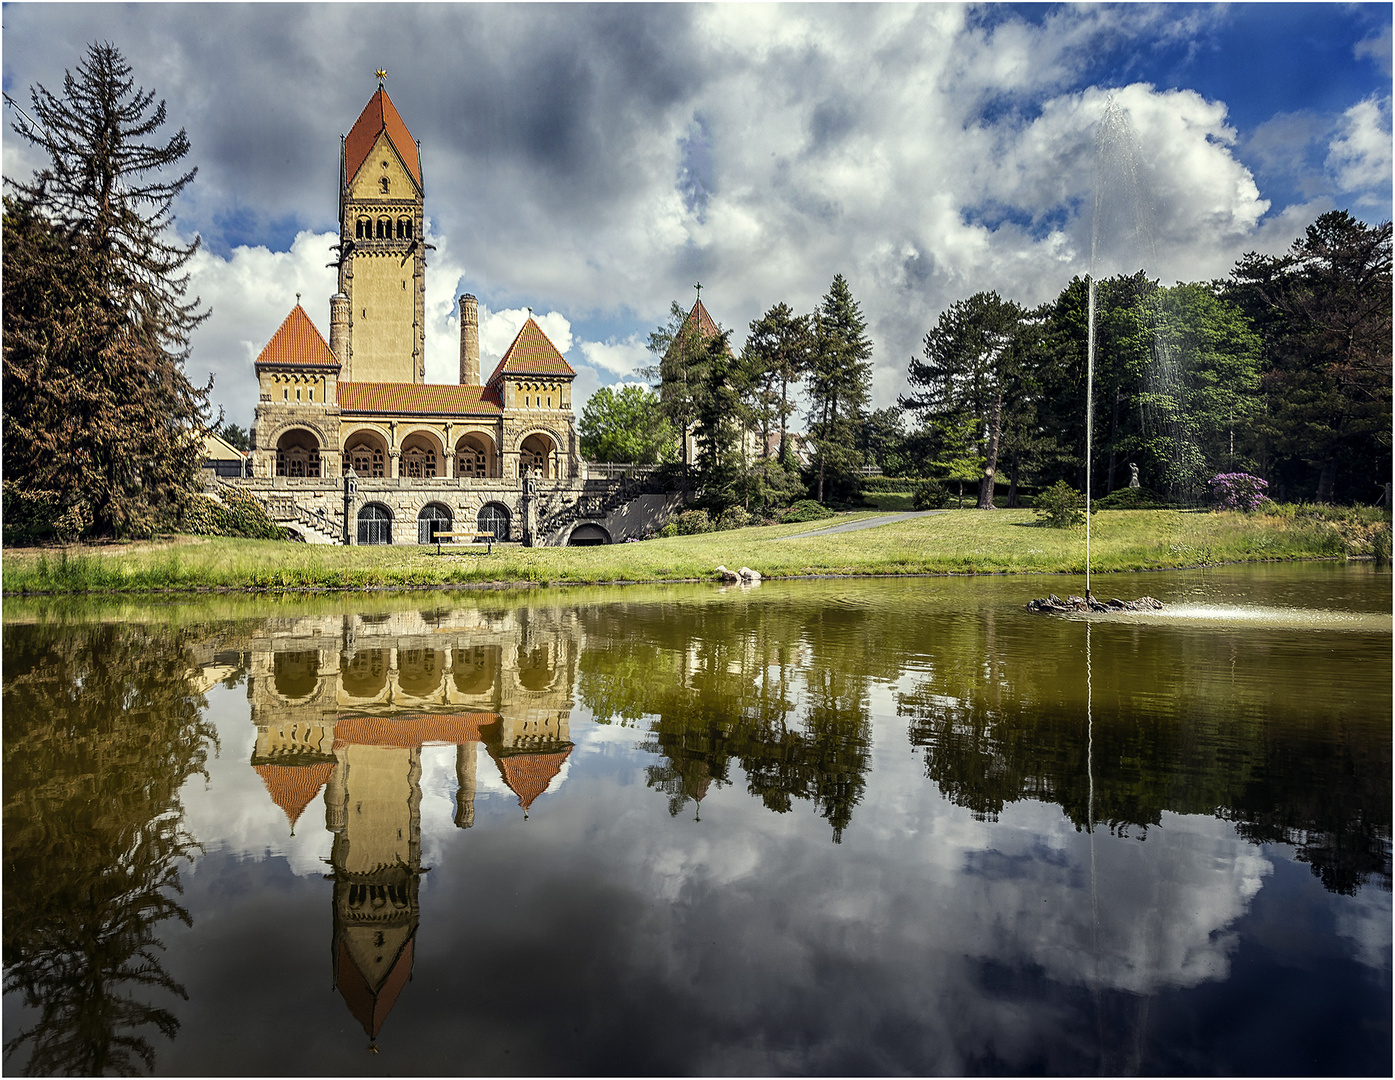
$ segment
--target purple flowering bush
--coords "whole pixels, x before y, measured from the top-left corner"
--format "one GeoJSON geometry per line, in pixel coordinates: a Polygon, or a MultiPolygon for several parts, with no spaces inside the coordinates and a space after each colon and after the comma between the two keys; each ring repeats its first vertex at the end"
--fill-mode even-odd
{"type": "Polygon", "coordinates": [[[1247,473],[1234,473],[1218,474],[1209,481],[1218,507],[1224,509],[1243,511],[1254,511],[1267,497],[1267,481],[1261,478],[1247,473]]]}

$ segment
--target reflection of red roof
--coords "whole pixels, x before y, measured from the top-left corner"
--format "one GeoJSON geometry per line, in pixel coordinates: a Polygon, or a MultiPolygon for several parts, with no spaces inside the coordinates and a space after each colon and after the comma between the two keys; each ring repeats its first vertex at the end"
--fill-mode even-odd
{"type": "Polygon", "coordinates": [[[568,746],[565,750],[558,752],[534,754],[512,754],[500,757],[491,752],[507,785],[518,795],[520,804],[526,812],[534,800],[545,791],[569,755],[572,747],[568,746]]]}
{"type": "Polygon", "coordinates": [[[500,720],[499,714],[490,713],[423,715],[394,719],[352,716],[340,719],[335,726],[335,749],[350,745],[415,748],[427,743],[460,745],[464,743],[484,741],[480,729],[500,720]]]}
{"type": "Polygon", "coordinates": [[[334,765],[328,762],[313,765],[291,766],[262,764],[254,766],[269,791],[273,802],[285,812],[293,829],[300,816],[328,781],[333,773],[334,765]]]}
{"type": "Polygon", "coordinates": [[[485,384],[492,385],[505,374],[524,376],[532,375],[574,377],[576,373],[570,366],[533,318],[529,316],[485,384]]]}
{"type": "Polygon", "coordinates": [[[305,365],[340,367],[339,362],[301,305],[297,303],[257,358],[256,364],[305,365]]]}
{"type": "Polygon", "coordinates": [[[420,188],[422,179],[415,141],[385,91],[380,87],[371,99],[345,139],[346,180],[352,180],[363,165],[380,133],[385,131],[410,174],[420,188]]]}
{"type": "Polygon", "coordinates": [[[337,385],[337,400],[342,412],[350,414],[370,414],[497,415],[501,412],[502,402],[496,390],[486,387],[465,385],[358,382],[341,381],[337,385]]]}
{"type": "Polygon", "coordinates": [[[405,944],[379,988],[375,990],[355,964],[344,941],[339,941],[338,971],[337,986],[354,1017],[359,1021],[370,1038],[376,1038],[385,1020],[411,973],[414,942],[412,937],[405,944]]]}

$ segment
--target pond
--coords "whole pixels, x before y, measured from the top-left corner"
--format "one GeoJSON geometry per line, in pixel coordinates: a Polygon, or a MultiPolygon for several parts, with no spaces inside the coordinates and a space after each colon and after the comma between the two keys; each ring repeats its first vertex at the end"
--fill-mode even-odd
{"type": "Polygon", "coordinates": [[[941,1074],[1102,1073],[1391,1074],[1391,574],[1363,565],[1307,564],[1098,578],[1096,593],[1158,596],[1163,612],[1069,618],[1026,613],[1029,598],[1079,589],[1078,580],[1043,577],[768,582],[753,588],[693,586],[455,592],[138,604],[5,603],[3,634],[5,1071],[9,1074],[941,1074]]]}

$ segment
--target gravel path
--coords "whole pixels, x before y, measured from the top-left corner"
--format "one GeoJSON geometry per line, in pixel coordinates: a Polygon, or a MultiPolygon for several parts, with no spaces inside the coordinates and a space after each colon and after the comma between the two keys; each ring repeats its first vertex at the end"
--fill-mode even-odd
{"type": "Polygon", "coordinates": [[[814,536],[821,536],[872,528],[911,519],[945,513],[948,511],[922,511],[920,512],[907,512],[884,515],[853,522],[846,522],[822,527],[784,537],[780,539],[790,539],[814,536]]]}

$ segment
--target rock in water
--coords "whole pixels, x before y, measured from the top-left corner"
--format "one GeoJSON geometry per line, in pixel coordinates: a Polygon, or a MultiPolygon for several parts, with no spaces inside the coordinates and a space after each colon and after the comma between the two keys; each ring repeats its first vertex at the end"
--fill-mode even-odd
{"type": "Polygon", "coordinates": [[[1052,593],[1046,599],[1033,599],[1026,606],[1029,611],[1051,613],[1096,612],[1102,613],[1119,612],[1133,612],[1162,609],[1163,604],[1150,596],[1144,596],[1132,601],[1127,601],[1115,598],[1103,603],[1091,597],[1083,597],[1071,595],[1064,601],[1052,593]]]}

